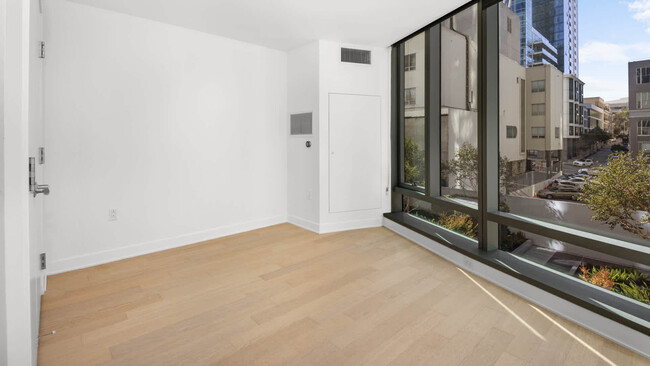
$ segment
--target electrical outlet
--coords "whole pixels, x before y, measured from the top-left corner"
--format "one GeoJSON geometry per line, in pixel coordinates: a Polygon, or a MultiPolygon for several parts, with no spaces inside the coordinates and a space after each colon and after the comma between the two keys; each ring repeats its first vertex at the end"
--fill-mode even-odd
{"type": "Polygon", "coordinates": [[[108,220],[111,221],[116,221],[118,219],[117,216],[117,209],[109,209],[109,216],[108,220]]]}

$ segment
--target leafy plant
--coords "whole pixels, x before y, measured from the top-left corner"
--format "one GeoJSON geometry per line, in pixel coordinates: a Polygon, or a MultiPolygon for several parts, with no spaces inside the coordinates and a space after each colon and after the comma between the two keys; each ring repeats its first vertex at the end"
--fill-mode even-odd
{"type": "Polygon", "coordinates": [[[650,282],[647,276],[635,269],[627,268],[610,268],[606,266],[588,268],[584,264],[580,266],[580,273],[579,278],[585,281],[604,288],[645,303],[650,305],[650,282]]]}
{"type": "Polygon", "coordinates": [[[585,267],[583,264],[580,268],[581,273],[578,277],[582,280],[609,290],[612,290],[616,284],[610,277],[610,273],[608,267],[602,267],[597,269],[593,267],[591,271],[585,267]]]}
{"type": "Polygon", "coordinates": [[[424,150],[420,148],[416,142],[409,138],[406,137],[404,147],[404,179],[406,183],[418,186],[424,186],[425,162],[424,150]]]}
{"type": "Polygon", "coordinates": [[[617,226],[646,240],[650,240],[650,235],[643,225],[650,222],[648,214],[650,207],[650,158],[643,156],[634,158],[629,154],[621,154],[617,159],[610,158],[607,166],[601,167],[598,176],[592,180],[587,182],[579,199],[586,204],[595,214],[592,219],[608,224],[612,229],[617,226]],[[642,211],[640,219],[638,211],[642,211]]]}
{"type": "Polygon", "coordinates": [[[645,303],[650,305],[650,288],[646,286],[640,286],[633,283],[628,284],[622,284],[618,285],[618,289],[615,290],[616,292],[626,296],[645,303]]]}
{"type": "Polygon", "coordinates": [[[473,238],[478,238],[478,222],[474,218],[469,215],[461,213],[455,213],[451,214],[440,215],[438,218],[434,218],[433,222],[448,229],[456,232],[468,237],[473,238]]]}

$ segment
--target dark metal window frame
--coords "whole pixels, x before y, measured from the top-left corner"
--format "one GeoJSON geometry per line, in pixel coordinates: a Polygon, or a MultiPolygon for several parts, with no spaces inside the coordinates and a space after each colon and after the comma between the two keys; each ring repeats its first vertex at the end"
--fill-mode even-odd
{"type": "MultiPolygon", "coordinates": [[[[438,209],[452,210],[468,214],[478,219],[479,227],[477,250],[486,258],[500,247],[500,229],[505,226],[514,228],[639,263],[650,264],[650,249],[637,242],[626,242],[595,233],[499,211],[499,58],[499,18],[497,0],[477,0],[471,1],[394,44],[392,48],[392,124],[391,128],[392,172],[392,214],[386,214],[387,218],[409,226],[401,221],[402,201],[403,197],[410,197],[430,203],[438,209]],[[477,205],[445,197],[440,194],[440,105],[440,69],[440,29],[442,21],[476,4],[478,8],[478,132],[479,167],[478,182],[479,188],[477,205]],[[425,188],[404,184],[404,97],[403,92],[404,58],[403,42],[425,31],[425,63],[417,67],[425,67],[425,153],[426,159],[425,188]]],[[[650,329],[625,317],[602,308],[587,306],[585,301],[570,294],[563,288],[550,289],[539,284],[545,279],[527,277],[504,266],[498,264],[495,268],[521,279],[641,332],[650,336],[650,329]]],[[[466,249],[451,245],[451,248],[470,256],[466,249]]],[[[420,232],[434,240],[438,240],[436,235],[420,232]]],[[[556,276],[549,269],[549,278],[556,276]]],[[[576,93],[580,88],[576,80],[576,93]]],[[[466,239],[458,234],[459,240],[466,239]]]]}

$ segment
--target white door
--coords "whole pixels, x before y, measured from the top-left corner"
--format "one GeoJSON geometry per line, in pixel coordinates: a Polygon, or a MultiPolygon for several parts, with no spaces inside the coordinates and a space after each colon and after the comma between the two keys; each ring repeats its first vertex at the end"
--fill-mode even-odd
{"type": "MultiPolygon", "coordinates": [[[[42,26],[43,22],[42,17],[41,5],[39,0],[30,0],[29,67],[29,100],[28,119],[29,123],[28,150],[29,157],[34,157],[35,179],[39,185],[44,185],[44,165],[40,158],[40,149],[43,145],[43,60],[41,56],[42,26]]],[[[41,296],[45,289],[45,271],[41,269],[40,255],[45,252],[42,233],[43,216],[44,192],[35,196],[32,192],[29,203],[29,230],[30,252],[30,283],[32,338],[37,343],[40,320],[40,314],[41,296]]],[[[32,348],[36,353],[36,347],[32,348]]]]}
{"type": "Polygon", "coordinates": [[[381,208],[382,187],[381,170],[381,100],[379,96],[343,94],[329,94],[329,135],[330,203],[330,212],[335,213],[378,209],[381,208]]]}

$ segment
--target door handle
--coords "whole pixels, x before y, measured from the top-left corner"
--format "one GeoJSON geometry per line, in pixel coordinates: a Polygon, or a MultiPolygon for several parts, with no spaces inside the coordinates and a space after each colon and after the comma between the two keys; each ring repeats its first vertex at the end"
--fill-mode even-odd
{"type": "Polygon", "coordinates": [[[49,185],[39,185],[37,184],[33,192],[34,197],[35,197],[39,194],[49,195],[50,193],[49,185]]]}
{"type": "Polygon", "coordinates": [[[29,159],[29,189],[31,193],[32,191],[34,198],[39,194],[49,195],[50,193],[49,185],[41,185],[37,184],[35,176],[35,158],[31,157],[29,159]]]}

